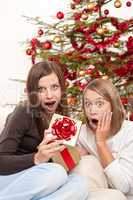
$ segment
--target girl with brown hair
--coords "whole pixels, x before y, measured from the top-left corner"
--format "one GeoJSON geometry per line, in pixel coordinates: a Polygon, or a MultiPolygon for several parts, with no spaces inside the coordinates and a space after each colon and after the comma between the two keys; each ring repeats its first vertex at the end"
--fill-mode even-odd
{"type": "Polygon", "coordinates": [[[18,105],[12,113],[8,117],[3,131],[0,137],[0,199],[3,200],[56,200],[66,200],[70,199],[79,200],[85,200],[88,194],[85,179],[82,177],[73,173],[68,175],[65,170],[61,165],[52,162],[52,157],[56,155],[60,151],[64,149],[63,140],[56,140],[56,136],[46,137],[46,129],[48,128],[51,117],[56,111],[61,113],[63,105],[61,103],[64,92],[64,77],[60,67],[56,62],[44,61],[34,65],[29,72],[27,80],[27,88],[26,86],[28,100],[18,105]]]}

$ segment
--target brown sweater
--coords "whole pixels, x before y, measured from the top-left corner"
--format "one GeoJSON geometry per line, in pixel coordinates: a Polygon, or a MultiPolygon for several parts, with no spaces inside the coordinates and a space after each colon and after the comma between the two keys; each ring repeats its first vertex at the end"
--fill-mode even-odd
{"type": "Polygon", "coordinates": [[[21,105],[17,106],[13,112],[14,113],[11,113],[6,122],[5,127],[0,136],[0,175],[7,175],[19,172],[28,168],[32,167],[34,164],[33,160],[35,152],[37,151],[37,147],[42,140],[43,136],[40,136],[38,131],[37,128],[33,114],[29,108],[27,111],[27,106],[24,106],[21,105]]]}

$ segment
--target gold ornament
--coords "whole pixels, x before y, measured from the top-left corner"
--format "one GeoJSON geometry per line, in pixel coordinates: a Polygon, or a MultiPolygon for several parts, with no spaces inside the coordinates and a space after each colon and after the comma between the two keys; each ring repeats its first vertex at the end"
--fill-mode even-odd
{"type": "Polygon", "coordinates": [[[71,96],[67,98],[67,104],[70,106],[74,106],[76,103],[77,102],[76,97],[73,97],[71,96]]]}
{"type": "Polygon", "coordinates": [[[104,28],[98,28],[96,31],[98,35],[103,35],[104,33],[104,28]]]}
{"type": "Polygon", "coordinates": [[[119,48],[120,46],[120,41],[118,41],[113,44],[113,45],[115,48],[119,48]]]}
{"type": "Polygon", "coordinates": [[[68,87],[69,85],[69,83],[66,79],[65,81],[65,87],[68,87]]]}
{"type": "Polygon", "coordinates": [[[88,19],[88,15],[86,14],[82,14],[81,17],[83,20],[87,20],[88,19]]]}
{"type": "Polygon", "coordinates": [[[104,33],[108,33],[109,31],[110,30],[106,27],[103,28],[104,32],[104,33]]]}
{"type": "Polygon", "coordinates": [[[120,0],[116,0],[114,3],[114,5],[116,8],[120,8],[122,5],[121,1],[120,0]]]}
{"type": "Polygon", "coordinates": [[[85,75],[85,71],[81,70],[80,72],[79,70],[79,76],[84,76],[85,75]]]}
{"type": "Polygon", "coordinates": [[[63,28],[64,31],[67,31],[68,30],[68,26],[66,25],[64,25],[63,28]]]}
{"type": "Polygon", "coordinates": [[[60,43],[61,41],[61,37],[59,36],[55,36],[54,39],[55,44],[56,43],[60,43]]]}
{"type": "Polygon", "coordinates": [[[96,4],[94,3],[89,3],[87,6],[87,7],[89,10],[93,10],[96,4]]]}

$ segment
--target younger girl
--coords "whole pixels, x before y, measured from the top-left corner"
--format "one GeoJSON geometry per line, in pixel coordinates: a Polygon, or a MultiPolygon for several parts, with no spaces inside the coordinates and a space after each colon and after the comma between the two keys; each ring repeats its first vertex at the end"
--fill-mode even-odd
{"type": "Polygon", "coordinates": [[[91,154],[91,156],[83,156],[79,166],[74,170],[88,177],[88,179],[90,186],[94,192],[91,193],[93,199],[97,200],[110,199],[114,200],[115,198],[121,200],[126,198],[132,200],[133,198],[133,122],[125,120],[125,116],[124,109],[121,103],[120,97],[116,89],[111,81],[102,79],[95,79],[88,84],[84,91],[83,96],[83,106],[86,119],[86,124],[82,126],[82,127],[79,139],[79,144],[82,149],[80,149],[81,154],[91,154]],[[126,194],[125,198],[123,194],[126,194]]]}

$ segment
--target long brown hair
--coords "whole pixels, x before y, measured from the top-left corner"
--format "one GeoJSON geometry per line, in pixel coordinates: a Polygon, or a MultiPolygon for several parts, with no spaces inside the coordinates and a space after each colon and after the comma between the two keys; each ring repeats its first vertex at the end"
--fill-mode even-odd
{"type": "MultiPolygon", "coordinates": [[[[54,72],[57,76],[58,77],[60,86],[61,86],[62,98],[63,100],[63,96],[65,92],[65,84],[64,75],[60,65],[53,61],[48,61],[44,60],[46,61],[39,62],[33,65],[29,72],[26,84],[26,87],[28,99],[29,105],[32,111],[32,113],[36,121],[37,126],[40,133],[41,134],[43,133],[45,128],[48,128],[48,121],[46,117],[46,119],[42,118],[41,114],[42,114],[44,110],[42,108],[38,98],[38,86],[39,80],[43,77],[48,75],[54,72]]],[[[63,109],[61,105],[61,103],[58,107],[57,111],[61,113],[63,109]]],[[[44,115],[43,116],[44,118],[44,115]]]]}
{"type": "MultiPolygon", "coordinates": [[[[103,97],[108,101],[110,102],[112,110],[112,114],[111,129],[111,135],[113,135],[117,133],[120,129],[122,124],[125,117],[125,112],[122,104],[121,101],[119,94],[116,88],[110,80],[100,79],[95,79],[88,84],[84,90],[83,94],[83,98],[84,96],[84,95],[88,89],[92,90],[99,94],[99,95],[103,97]]],[[[86,118],[87,122],[87,123],[89,127],[89,123],[87,117],[86,118]]],[[[84,98],[83,99],[83,109],[84,107],[84,98]]]]}

